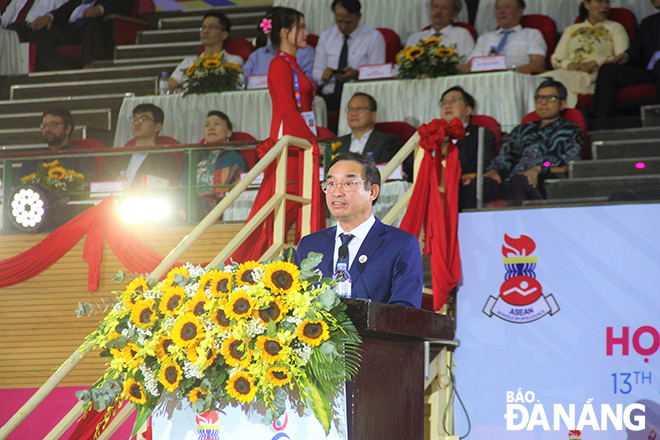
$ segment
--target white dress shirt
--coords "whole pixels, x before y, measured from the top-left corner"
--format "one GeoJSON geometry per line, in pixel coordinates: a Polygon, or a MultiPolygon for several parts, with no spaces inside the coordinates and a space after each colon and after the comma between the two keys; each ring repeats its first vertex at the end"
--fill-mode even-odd
{"type": "MultiPolygon", "coordinates": [[[[348,245],[349,257],[349,266],[348,264],[349,271],[362,244],[375,222],[375,218],[372,214],[367,220],[360,225],[349,232],[353,237],[348,245]]],[[[333,258],[333,272],[336,266],[339,248],[341,246],[342,242],[340,235],[346,232],[341,227],[338,222],[336,230],[335,247],[333,258]]]]}
{"type": "MultiPolygon", "coordinates": [[[[348,40],[348,55],[347,66],[357,70],[361,65],[378,64],[385,63],[385,41],[381,33],[377,30],[360,23],[350,36],[348,40]]],[[[344,41],[343,36],[336,25],[321,34],[316,49],[313,72],[313,79],[318,85],[323,85],[322,94],[333,94],[336,80],[332,78],[326,85],[321,78],[326,67],[337,69],[344,41]]]]}
{"type": "Polygon", "coordinates": [[[374,130],[373,128],[361,137],[361,139],[357,139],[353,133],[351,136],[351,145],[349,151],[357,153],[362,154],[370,136],[374,130]]]}
{"type": "MultiPolygon", "coordinates": [[[[453,47],[458,54],[463,60],[467,58],[473,50],[475,43],[471,34],[467,29],[457,26],[449,25],[439,31],[441,33],[440,37],[442,40],[441,45],[448,47],[453,47]]],[[[405,46],[414,46],[418,44],[420,40],[425,40],[436,34],[436,30],[432,27],[428,29],[414,34],[409,37],[405,46]]]]}
{"type": "MultiPolygon", "coordinates": [[[[542,34],[539,30],[532,28],[524,28],[520,25],[510,29],[514,31],[508,37],[505,45],[500,54],[506,55],[507,67],[520,66],[531,63],[531,55],[539,55],[545,57],[547,52],[547,46],[542,34]]],[[[498,46],[502,37],[503,28],[483,35],[478,38],[476,45],[469,58],[492,55],[491,48],[498,46]]]]}
{"type": "MultiPolygon", "coordinates": [[[[194,64],[194,62],[200,59],[198,56],[190,56],[185,58],[175,70],[171,73],[171,78],[178,82],[179,84],[183,85],[184,81],[184,73],[186,69],[194,64]]],[[[223,50],[222,53],[224,56],[224,62],[232,62],[242,67],[244,63],[243,59],[239,56],[234,55],[230,54],[223,50]]]]}
{"type": "MultiPolygon", "coordinates": [[[[35,0],[27,14],[25,20],[27,23],[31,23],[37,18],[46,14],[58,8],[69,0],[35,0]]],[[[7,7],[0,20],[0,27],[5,28],[16,21],[20,12],[25,4],[27,3],[27,0],[12,0],[10,4],[7,7]]]]}

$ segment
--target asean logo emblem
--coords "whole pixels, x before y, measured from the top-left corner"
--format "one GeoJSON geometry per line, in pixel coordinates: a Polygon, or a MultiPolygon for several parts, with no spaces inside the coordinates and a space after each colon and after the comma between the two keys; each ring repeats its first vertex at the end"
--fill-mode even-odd
{"type": "Polygon", "coordinates": [[[494,315],[504,320],[515,323],[525,323],[537,320],[548,314],[553,315],[560,310],[552,294],[544,296],[542,285],[536,278],[535,270],[538,257],[531,255],[536,247],[535,242],[530,237],[523,235],[516,240],[505,234],[503,238],[505,242],[502,246],[503,261],[505,270],[504,281],[500,288],[500,293],[498,297],[489,296],[488,300],[483,309],[483,313],[490,317],[494,315]]]}
{"type": "Polygon", "coordinates": [[[210,411],[202,414],[196,415],[197,432],[198,436],[198,440],[219,440],[219,419],[217,411],[210,411]]]}

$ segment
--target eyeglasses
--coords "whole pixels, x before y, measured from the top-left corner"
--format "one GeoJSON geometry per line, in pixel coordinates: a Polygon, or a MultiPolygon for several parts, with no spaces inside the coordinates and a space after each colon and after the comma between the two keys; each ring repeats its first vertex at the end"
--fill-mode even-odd
{"type": "Polygon", "coordinates": [[[547,103],[554,102],[560,99],[558,96],[554,95],[536,95],[534,98],[536,103],[537,102],[543,102],[547,103]]]}
{"type": "Polygon", "coordinates": [[[343,188],[347,192],[353,192],[357,190],[360,183],[366,183],[365,181],[359,180],[351,180],[344,182],[335,182],[333,181],[329,182],[325,181],[321,183],[322,190],[326,193],[335,191],[339,188],[343,188]]]}
{"type": "Polygon", "coordinates": [[[47,123],[42,123],[40,126],[41,129],[49,128],[52,129],[58,126],[59,125],[64,125],[64,122],[51,122],[47,123]]]}
{"type": "Polygon", "coordinates": [[[201,26],[199,29],[200,32],[206,30],[210,31],[217,30],[222,30],[222,27],[217,25],[208,25],[204,26],[201,26]]]}
{"type": "Polygon", "coordinates": [[[439,101],[440,106],[443,106],[452,105],[462,101],[462,99],[458,98],[454,98],[452,99],[446,99],[439,101]]]}
{"type": "Polygon", "coordinates": [[[137,117],[133,116],[128,118],[131,122],[138,122],[142,123],[150,121],[152,122],[155,120],[146,116],[137,117]]]}
{"type": "Polygon", "coordinates": [[[345,110],[346,113],[356,112],[371,111],[372,111],[372,109],[368,107],[346,107],[345,110]]]}

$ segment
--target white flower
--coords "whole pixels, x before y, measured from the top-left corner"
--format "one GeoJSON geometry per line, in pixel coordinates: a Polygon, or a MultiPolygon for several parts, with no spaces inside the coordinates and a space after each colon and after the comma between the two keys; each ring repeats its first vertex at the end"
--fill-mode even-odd
{"type": "Polygon", "coordinates": [[[255,283],[258,283],[264,276],[265,278],[265,271],[263,267],[256,267],[251,271],[251,275],[255,283]]]}
{"type": "Polygon", "coordinates": [[[184,363],[183,371],[186,378],[190,378],[193,377],[199,379],[203,379],[204,377],[203,373],[200,372],[198,367],[190,361],[186,360],[184,363]]]}
{"type": "Polygon", "coordinates": [[[295,354],[299,356],[303,364],[307,364],[308,363],[313,351],[313,348],[307,344],[303,343],[301,347],[293,350],[295,354]]]}
{"type": "Polygon", "coordinates": [[[262,334],[267,331],[267,326],[263,324],[262,320],[252,319],[247,323],[246,330],[249,339],[251,339],[258,335],[262,334]]]}

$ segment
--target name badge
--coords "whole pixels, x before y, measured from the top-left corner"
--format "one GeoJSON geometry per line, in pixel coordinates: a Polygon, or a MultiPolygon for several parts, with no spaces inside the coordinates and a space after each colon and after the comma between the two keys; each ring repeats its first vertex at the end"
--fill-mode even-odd
{"type": "Polygon", "coordinates": [[[247,89],[264,89],[268,87],[267,82],[267,75],[249,75],[247,81],[247,89]]]}
{"type": "Polygon", "coordinates": [[[318,135],[313,111],[310,111],[306,112],[301,112],[301,115],[307,126],[313,133],[316,137],[318,135]]]}
{"type": "MultiPolygon", "coordinates": [[[[252,185],[259,185],[263,182],[264,174],[265,173],[260,173],[255,179],[252,183],[252,185]]],[[[242,172],[244,173],[240,173],[240,178],[241,180],[245,178],[246,177],[248,173],[246,172],[242,172]]]]}
{"type": "Polygon", "coordinates": [[[471,71],[473,72],[494,71],[507,70],[506,55],[494,55],[492,56],[476,57],[472,58],[471,63],[471,71]]]}
{"type": "Polygon", "coordinates": [[[109,196],[113,194],[122,194],[125,190],[124,186],[124,182],[120,181],[107,181],[103,182],[90,182],[90,197],[105,197],[109,196]]]}
{"type": "Polygon", "coordinates": [[[370,80],[388,78],[386,79],[392,78],[392,73],[393,63],[386,63],[384,64],[363,65],[359,67],[359,73],[358,80],[370,80]]]}

